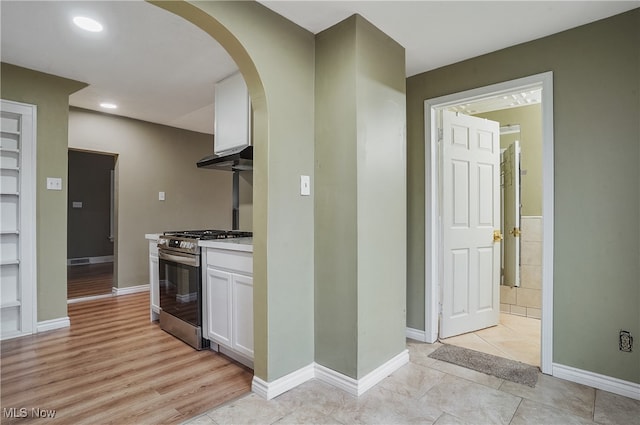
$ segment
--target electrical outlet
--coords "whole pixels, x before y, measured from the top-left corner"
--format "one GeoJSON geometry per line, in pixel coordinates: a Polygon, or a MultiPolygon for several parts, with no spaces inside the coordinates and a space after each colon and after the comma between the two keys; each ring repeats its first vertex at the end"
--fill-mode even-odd
{"type": "Polygon", "coordinates": [[[47,177],[46,180],[47,190],[56,190],[61,191],[62,189],[62,180],[61,178],[47,177]]]}
{"type": "Polygon", "coordinates": [[[624,330],[620,330],[619,337],[619,350],[625,352],[632,352],[633,338],[630,332],[624,330]]]}

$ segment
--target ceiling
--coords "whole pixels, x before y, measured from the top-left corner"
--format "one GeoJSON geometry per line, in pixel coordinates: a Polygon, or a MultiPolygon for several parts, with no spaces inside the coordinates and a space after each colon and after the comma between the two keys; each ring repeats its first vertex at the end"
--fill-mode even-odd
{"type": "MultiPolygon", "coordinates": [[[[99,111],[101,101],[118,104],[118,109],[105,112],[205,133],[213,134],[213,97],[214,83],[236,71],[237,66],[222,47],[208,35],[187,21],[144,1],[13,1],[1,0],[1,60],[5,62],[88,83],[88,87],[70,96],[70,105],[99,111]],[[78,15],[88,16],[100,21],[105,26],[101,33],[88,33],[74,26],[70,19],[78,15]]],[[[276,1],[259,1],[265,6],[316,34],[357,12],[406,48],[406,76],[413,75],[611,16],[640,6],[640,0],[632,1],[276,1]]]]}

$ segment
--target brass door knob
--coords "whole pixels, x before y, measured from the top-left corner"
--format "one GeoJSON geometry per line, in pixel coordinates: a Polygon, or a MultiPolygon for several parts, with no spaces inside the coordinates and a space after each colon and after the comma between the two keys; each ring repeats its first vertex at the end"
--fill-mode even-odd
{"type": "Polygon", "coordinates": [[[493,241],[494,243],[499,242],[503,240],[503,236],[500,230],[494,230],[493,235],[493,241]]]}

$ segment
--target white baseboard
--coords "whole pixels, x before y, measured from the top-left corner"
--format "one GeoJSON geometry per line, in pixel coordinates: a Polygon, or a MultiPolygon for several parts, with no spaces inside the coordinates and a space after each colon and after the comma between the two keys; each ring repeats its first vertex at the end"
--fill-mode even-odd
{"type": "Polygon", "coordinates": [[[403,366],[409,363],[410,360],[409,351],[406,349],[400,353],[362,378],[358,380],[357,394],[353,394],[359,396],[376,385],[384,379],[403,366]]]}
{"type": "Polygon", "coordinates": [[[607,376],[559,364],[554,363],[552,373],[554,377],[589,386],[616,394],[631,398],[636,400],[640,400],[640,384],[622,380],[617,378],[607,376]]]}
{"type": "Polygon", "coordinates": [[[36,330],[37,333],[63,328],[70,327],[70,321],[69,316],[65,317],[38,322],[36,330]]]}
{"type": "Polygon", "coordinates": [[[252,386],[252,391],[265,399],[269,400],[287,391],[296,387],[309,380],[314,378],[314,364],[311,364],[271,382],[266,382],[254,375],[252,386]]]}
{"type": "Polygon", "coordinates": [[[109,293],[107,294],[99,295],[76,298],[72,298],[67,300],[67,304],[73,304],[86,301],[89,301],[113,297],[114,295],[113,293],[109,293]]]}
{"type": "Polygon", "coordinates": [[[92,264],[107,263],[115,261],[113,254],[108,256],[86,257],[75,258],[71,258],[67,260],[67,266],[83,265],[92,264]]]}
{"type": "Polygon", "coordinates": [[[406,334],[405,332],[406,337],[415,340],[422,342],[427,342],[427,338],[426,333],[425,331],[411,328],[407,327],[406,330],[406,334]]]}
{"type": "Polygon", "coordinates": [[[327,383],[348,393],[355,396],[358,396],[358,380],[345,375],[321,365],[315,363],[315,378],[323,382],[327,383]]]}
{"type": "Polygon", "coordinates": [[[252,391],[265,399],[269,400],[314,378],[341,389],[356,397],[361,395],[398,369],[409,362],[409,354],[407,349],[400,353],[370,373],[358,380],[342,374],[319,364],[313,363],[274,381],[270,382],[266,382],[254,375],[252,386],[252,391]]]}
{"type": "Polygon", "coordinates": [[[150,288],[149,284],[145,284],[143,285],[133,286],[129,287],[121,288],[112,287],[112,293],[114,296],[125,295],[143,292],[147,292],[151,289],[150,288]]]}

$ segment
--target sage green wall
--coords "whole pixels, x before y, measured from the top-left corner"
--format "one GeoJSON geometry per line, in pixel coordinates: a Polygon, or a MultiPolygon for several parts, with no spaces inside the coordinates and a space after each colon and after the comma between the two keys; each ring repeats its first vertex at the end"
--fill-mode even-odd
{"type": "Polygon", "coordinates": [[[358,379],[362,377],[406,349],[406,147],[406,77],[404,48],[360,16],[356,15],[357,35],[357,153],[358,263],[358,379]],[[385,234],[381,244],[381,229],[392,228],[391,232],[385,234]]]}
{"type": "Polygon", "coordinates": [[[544,38],[411,77],[407,80],[408,135],[409,250],[417,253],[409,258],[408,275],[409,322],[411,327],[424,329],[424,147],[425,149],[423,100],[553,70],[555,183],[554,246],[553,362],[640,384],[640,349],[627,353],[618,351],[618,333],[620,329],[628,330],[637,338],[640,333],[640,231],[638,218],[640,214],[640,128],[638,124],[640,113],[640,8],[627,13],[544,38]]]}
{"type": "Polygon", "coordinates": [[[521,130],[519,136],[510,134],[506,135],[511,141],[503,145],[505,136],[501,136],[501,147],[506,149],[513,140],[519,140],[521,148],[521,169],[524,173],[521,177],[521,194],[522,216],[542,216],[542,127],[541,104],[530,105],[478,114],[475,116],[499,122],[503,126],[510,124],[520,124],[521,130]]]}
{"type": "Polygon", "coordinates": [[[357,153],[356,26],[350,18],[316,35],[316,119],[315,174],[316,178],[315,219],[315,358],[316,363],[352,377],[357,378],[358,330],[358,298],[357,181],[357,153]]]}
{"type": "Polygon", "coordinates": [[[232,172],[197,168],[196,163],[200,158],[211,154],[211,135],[151,123],[72,107],[69,113],[69,132],[68,143],[70,148],[116,155],[116,222],[114,247],[116,275],[114,286],[121,288],[149,284],[148,243],[144,234],[180,229],[217,228],[230,229],[232,220],[232,172]],[[166,201],[158,201],[159,191],[165,192],[166,201]]]}
{"type": "Polygon", "coordinates": [[[360,16],[355,15],[316,36],[316,201],[315,205],[316,277],[315,302],[316,362],[353,378],[361,378],[405,349],[406,200],[405,157],[405,82],[404,49],[360,16]],[[381,241],[380,228],[393,228],[381,241]]]}
{"type": "Polygon", "coordinates": [[[67,317],[66,286],[67,282],[66,261],[67,244],[67,134],[68,98],[70,94],[86,86],[84,83],[34,71],[8,64],[2,63],[0,67],[2,99],[37,105],[36,166],[36,181],[37,297],[37,321],[43,321],[67,317]],[[60,177],[63,182],[63,191],[46,190],[46,177],[60,177]]]}
{"type": "Polygon", "coordinates": [[[256,2],[221,1],[185,2],[152,2],[190,21],[214,37],[229,53],[236,62],[247,83],[252,101],[254,153],[253,197],[254,263],[254,366],[256,376],[266,381],[272,381],[312,363],[314,358],[313,315],[314,256],[313,208],[314,112],[314,35],[256,2]],[[300,197],[300,175],[310,175],[312,184],[312,196],[300,197]]]}

